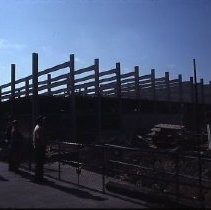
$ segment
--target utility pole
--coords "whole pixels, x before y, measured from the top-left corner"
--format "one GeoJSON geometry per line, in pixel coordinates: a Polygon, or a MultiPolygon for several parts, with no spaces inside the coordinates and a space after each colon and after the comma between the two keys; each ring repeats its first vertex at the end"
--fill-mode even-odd
{"type": "Polygon", "coordinates": [[[199,195],[201,203],[202,208],[204,208],[204,197],[202,193],[202,167],[201,160],[200,145],[201,141],[200,143],[199,131],[200,133],[199,125],[199,121],[198,123],[199,118],[198,107],[198,95],[197,82],[196,67],[196,63],[195,59],[193,59],[194,77],[194,87],[195,99],[194,110],[195,120],[194,125],[195,123],[195,136],[196,140],[198,143],[198,167],[199,185],[199,195]]]}
{"type": "Polygon", "coordinates": [[[193,63],[194,75],[194,94],[195,98],[194,103],[195,101],[194,106],[194,128],[196,135],[196,139],[199,131],[198,115],[198,95],[197,80],[196,67],[196,63],[195,59],[193,59],[193,63]]]}
{"type": "Polygon", "coordinates": [[[13,121],[15,117],[15,64],[11,64],[11,114],[13,121]]]}
{"type": "Polygon", "coordinates": [[[195,95],[195,104],[197,107],[198,103],[198,95],[197,82],[196,67],[196,63],[194,58],[193,60],[194,74],[194,81],[195,87],[194,85],[195,95]]]}

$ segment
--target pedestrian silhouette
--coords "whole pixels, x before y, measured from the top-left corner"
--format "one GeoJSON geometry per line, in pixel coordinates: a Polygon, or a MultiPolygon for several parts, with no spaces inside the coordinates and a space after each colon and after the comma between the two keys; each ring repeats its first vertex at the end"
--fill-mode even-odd
{"type": "Polygon", "coordinates": [[[21,134],[18,126],[18,122],[17,120],[13,120],[11,124],[10,132],[10,134],[8,130],[8,135],[10,135],[9,153],[9,170],[17,172],[18,171],[21,158],[21,155],[23,143],[23,138],[22,134],[21,134]]]}
{"type": "Polygon", "coordinates": [[[45,152],[47,143],[46,126],[46,117],[39,116],[37,120],[36,125],[33,132],[33,145],[35,153],[35,160],[36,164],[35,169],[35,181],[38,182],[42,182],[43,180],[43,167],[45,160],[45,152]]]}
{"type": "Polygon", "coordinates": [[[6,129],[5,138],[6,136],[7,145],[10,145],[11,141],[11,133],[12,123],[12,119],[10,115],[8,117],[8,121],[6,129]]]}

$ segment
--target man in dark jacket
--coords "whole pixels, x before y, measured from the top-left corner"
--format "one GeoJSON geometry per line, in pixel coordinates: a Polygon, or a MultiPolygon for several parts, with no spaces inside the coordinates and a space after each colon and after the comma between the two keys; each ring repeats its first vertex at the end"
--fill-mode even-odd
{"type": "Polygon", "coordinates": [[[18,171],[20,161],[21,157],[21,150],[22,148],[23,138],[18,128],[18,124],[17,120],[13,120],[12,122],[10,136],[9,153],[9,170],[12,171],[18,171]]]}
{"type": "Polygon", "coordinates": [[[36,163],[35,174],[35,180],[36,182],[40,182],[43,181],[43,167],[45,159],[45,152],[47,143],[46,128],[46,118],[44,117],[38,117],[36,126],[35,127],[33,133],[33,145],[35,152],[35,159],[36,163]]]}
{"type": "Polygon", "coordinates": [[[12,120],[11,116],[8,116],[8,121],[6,129],[5,136],[7,141],[7,145],[10,145],[11,141],[11,132],[12,124],[12,120]]]}

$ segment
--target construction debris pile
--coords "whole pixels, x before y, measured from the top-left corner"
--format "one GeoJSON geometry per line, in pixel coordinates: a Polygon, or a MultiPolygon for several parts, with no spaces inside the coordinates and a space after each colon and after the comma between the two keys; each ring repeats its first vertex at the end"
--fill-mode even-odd
{"type": "MultiPolygon", "coordinates": [[[[211,152],[208,148],[208,138],[206,130],[200,130],[200,134],[196,134],[196,132],[187,130],[183,125],[161,124],[156,124],[147,134],[137,134],[129,146],[143,149],[141,150],[127,150],[122,157],[118,156],[116,161],[110,161],[111,168],[114,168],[116,173],[115,178],[128,183],[133,184],[140,189],[155,192],[160,192],[170,194],[177,194],[177,186],[175,182],[175,177],[178,176],[179,182],[178,192],[181,197],[187,197],[195,201],[200,200],[199,189],[195,186],[199,186],[198,182],[199,172],[205,186],[210,187],[210,171],[209,169],[211,162],[209,163],[211,152]],[[201,155],[206,155],[200,163],[198,157],[199,151],[201,155]],[[184,155],[188,156],[185,158],[182,157],[184,155]],[[178,159],[177,156],[181,157],[178,159]],[[199,167],[200,164],[201,170],[199,167]]],[[[209,189],[204,187],[201,193],[205,196],[209,189]]]]}
{"type": "Polygon", "coordinates": [[[148,134],[148,137],[156,147],[166,148],[170,148],[178,146],[178,144],[180,141],[182,136],[182,132],[185,126],[166,124],[157,124],[159,125],[155,125],[151,130],[151,133],[148,134]]]}
{"type": "Polygon", "coordinates": [[[183,125],[163,124],[157,124],[152,128],[150,132],[145,135],[141,136],[142,135],[136,135],[135,139],[133,142],[133,146],[157,148],[168,149],[180,148],[189,150],[190,149],[196,149],[200,144],[200,148],[205,147],[206,147],[207,141],[207,134],[203,133],[196,137],[193,132],[191,132],[187,131],[183,125]]]}

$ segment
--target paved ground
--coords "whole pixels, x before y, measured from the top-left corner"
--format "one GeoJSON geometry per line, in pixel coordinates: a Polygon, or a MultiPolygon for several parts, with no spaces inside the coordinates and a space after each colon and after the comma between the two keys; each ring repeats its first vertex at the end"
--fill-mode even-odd
{"type": "MultiPolygon", "coordinates": [[[[92,189],[88,187],[79,186],[76,184],[70,182],[66,182],[47,176],[45,184],[41,185],[33,182],[33,173],[23,169],[17,174],[14,173],[7,170],[8,168],[7,164],[0,162],[0,208],[149,208],[149,205],[145,202],[137,199],[133,199],[118,195],[104,194],[98,190],[92,189]]],[[[65,174],[63,171],[63,177],[65,174]]]]}

